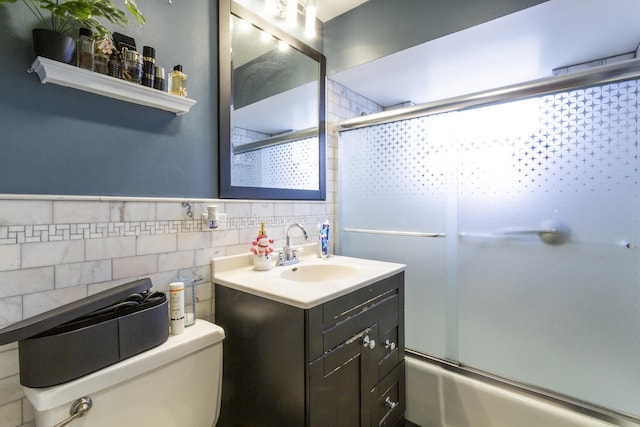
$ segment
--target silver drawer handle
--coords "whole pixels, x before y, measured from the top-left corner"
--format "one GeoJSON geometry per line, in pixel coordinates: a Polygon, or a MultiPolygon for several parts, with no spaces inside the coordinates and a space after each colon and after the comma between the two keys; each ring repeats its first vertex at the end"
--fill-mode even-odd
{"type": "Polygon", "coordinates": [[[364,336],[364,335],[368,334],[371,330],[370,328],[366,328],[366,329],[348,339],[349,340],[345,341],[345,344],[350,344],[358,340],[364,336]]]}
{"type": "Polygon", "coordinates": [[[387,339],[385,342],[385,347],[386,349],[390,349],[392,351],[396,349],[396,344],[387,339]]]}
{"type": "Polygon", "coordinates": [[[86,396],[75,401],[73,403],[70,410],[70,417],[55,425],[54,427],[62,427],[66,426],[74,420],[83,416],[91,409],[92,405],[92,401],[90,397],[86,396]]]}
{"type": "Polygon", "coordinates": [[[391,409],[395,408],[398,404],[399,406],[399,402],[395,402],[391,401],[390,397],[388,395],[385,401],[385,406],[391,409]]]}

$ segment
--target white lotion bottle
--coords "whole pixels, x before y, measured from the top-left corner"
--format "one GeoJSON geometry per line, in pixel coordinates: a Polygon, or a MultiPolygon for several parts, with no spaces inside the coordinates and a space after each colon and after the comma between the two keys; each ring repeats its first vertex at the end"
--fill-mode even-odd
{"type": "Polygon", "coordinates": [[[209,205],[208,204],[207,209],[208,229],[217,229],[219,225],[218,222],[218,215],[217,206],[215,205],[209,205]]]}
{"type": "Polygon", "coordinates": [[[185,314],[184,291],[184,282],[174,282],[169,285],[169,295],[170,317],[171,335],[177,335],[184,332],[185,324],[185,314]]]}

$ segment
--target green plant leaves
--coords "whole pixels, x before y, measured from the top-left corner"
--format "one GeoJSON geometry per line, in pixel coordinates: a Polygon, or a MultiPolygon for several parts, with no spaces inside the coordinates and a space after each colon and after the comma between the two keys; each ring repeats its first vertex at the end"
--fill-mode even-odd
{"type": "MultiPolygon", "coordinates": [[[[110,33],[99,19],[124,27],[129,23],[125,10],[117,8],[111,0],[21,0],[25,5],[38,20],[43,27],[55,31],[64,33],[77,26],[89,28],[99,35],[104,35],[110,33]],[[48,11],[50,18],[46,17],[42,10],[48,11]]],[[[122,0],[126,9],[135,19],[140,26],[147,22],[142,13],[138,8],[134,0],[122,0]]],[[[14,3],[18,0],[0,0],[0,3],[14,3]]]]}

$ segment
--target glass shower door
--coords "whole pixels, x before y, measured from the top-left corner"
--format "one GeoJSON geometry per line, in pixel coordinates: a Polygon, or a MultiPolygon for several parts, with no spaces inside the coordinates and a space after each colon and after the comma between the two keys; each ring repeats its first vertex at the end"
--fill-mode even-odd
{"type": "Polygon", "coordinates": [[[533,98],[373,126],[341,133],[339,148],[339,249],[345,255],[406,263],[406,348],[440,358],[448,359],[485,372],[631,414],[640,415],[640,276],[640,213],[639,84],[636,79],[533,98]],[[444,238],[419,237],[421,232],[445,234],[444,238]]]}
{"type": "MultiPolygon", "coordinates": [[[[446,253],[447,242],[444,238],[424,237],[420,233],[445,233],[451,224],[455,225],[455,215],[449,220],[446,214],[451,184],[451,157],[448,139],[434,138],[440,131],[438,120],[427,121],[423,118],[370,127],[341,134],[339,149],[340,166],[339,219],[340,223],[339,244],[340,254],[408,264],[405,274],[405,337],[411,348],[443,358],[454,357],[451,336],[445,332],[457,323],[457,313],[448,310],[456,305],[446,303],[449,298],[446,253]]],[[[454,338],[453,346],[458,345],[454,338]]]]}
{"type": "Polygon", "coordinates": [[[630,413],[640,413],[640,371],[636,368],[640,355],[640,288],[638,273],[640,264],[638,214],[640,207],[638,195],[638,110],[636,82],[623,82],[524,101],[508,103],[510,113],[494,114],[499,107],[488,107],[461,113],[461,122],[473,125],[480,113],[486,126],[500,124],[486,119],[485,113],[509,121],[527,115],[537,121],[535,130],[492,138],[459,141],[459,240],[458,261],[460,314],[459,337],[459,362],[499,375],[630,413]]]}

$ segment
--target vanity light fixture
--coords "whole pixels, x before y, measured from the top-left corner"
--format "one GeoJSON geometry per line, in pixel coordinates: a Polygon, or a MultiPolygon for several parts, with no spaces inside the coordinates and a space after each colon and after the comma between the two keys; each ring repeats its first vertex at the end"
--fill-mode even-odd
{"type": "Polygon", "coordinates": [[[311,39],[315,38],[316,32],[315,24],[316,18],[316,0],[307,0],[305,10],[305,37],[311,39]]]}
{"type": "Polygon", "coordinates": [[[294,28],[297,24],[298,4],[297,0],[286,0],[286,20],[287,24],[290,28],[294,28]]]}
{"type": "MultiPolygon", "coordinates": [[[[290,28],[295,28],[298,21],[299,6],[297,0],[265,0],[265,12],[267,16],[271,16],[286,20],[286,25],[290,28]]],[[[303,9],[304,11],[305,25],[304,34],[306,38],[311,39],[315,38],[316,34],[316,0],[306,0],[306,3],[303,9]]]]}
{"type": "Polygon", "coordinates": [[[265,10],[268,16],[274,16],[278,15],[278,0],[265,0],[265,10]]]}

